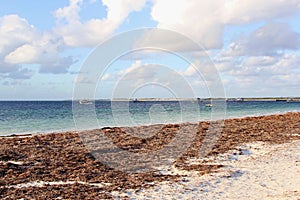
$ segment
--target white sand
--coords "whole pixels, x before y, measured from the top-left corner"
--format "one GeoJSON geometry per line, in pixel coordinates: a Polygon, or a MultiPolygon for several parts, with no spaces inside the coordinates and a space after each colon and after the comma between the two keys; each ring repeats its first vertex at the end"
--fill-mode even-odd
{"type": "MultiPolygon", "coordinates": [[[[196,172],[179,171],[175,169],[165,172],[172,174],[186,174],[187,176],[182,178],[181,182],[176,183],[168,182],[157,183],[154,187],[147,189],[143,189],[137,192],[131,191],[124,193],[113,193],[115,198],[121,198],[128,195],[132,199],[273,199],[271,200],[279,199],[300,200],[300,140],[289,143],[277,145],[268,145],[260,142],[244,145],[240,147],[244,155],[234,155],[235,150],[212,159],[211,164],[222,164],[227,166],[222,168],[216,173],[208,174],[201,176],[196,172]]],[[[198,160],[190,160],[194,164],[201,162],[198,160]]]]}

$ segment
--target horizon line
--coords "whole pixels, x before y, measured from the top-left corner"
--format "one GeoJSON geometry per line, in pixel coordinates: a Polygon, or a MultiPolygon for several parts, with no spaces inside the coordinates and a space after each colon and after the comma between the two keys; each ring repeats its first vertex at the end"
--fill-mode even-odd
{"type": "Polygon", "coordinates": [[[271,97],[265,96],[267,97],[243,97],[239,96],[241,97],[199,97],[175,98],[171,98],[169,97],[165,98],[151,97],[123,98],[122,97],[118,98],[102,98],[88,99],[90,98],[82,99],[0,99],[0,101],[77,101],[82,100],[101,101],[110,101],[129,100],[195,100],[199,99],[201,100],[220,99],[224,99],[229,100],[241,98],[244,99],[268,99],[272,100],[277,99],[281,100],[288,99],[300,99],[300,96],[285,96],[271,97]]]}

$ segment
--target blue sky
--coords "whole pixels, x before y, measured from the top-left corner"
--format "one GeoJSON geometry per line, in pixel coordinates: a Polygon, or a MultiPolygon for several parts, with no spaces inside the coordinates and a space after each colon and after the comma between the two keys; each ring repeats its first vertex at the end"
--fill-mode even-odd
{"type": "MultiPolygon", "coordinates": [[[[168,0],[78,0],[28,1],[12,0],[0,2],[0,99],[72,99],[74,83],[82,80],[76,79],[85,60],[97,45],[109,38],[126,31],[147,27],[168,29],[185,35],[204,47],[214,64],[220,75],[227,97],[300,96],[300,2],[296,0],[288,0],[284,1],[276,0],[248,0],[244,1],[232,0],[180,0],[176,1],[168,0]]],[[[149,52],[142,52],[123,57],[117,60],[109,66],[103,77],[99,77],[99,85],[95,93],[96,98],[111,98],[111,91],[115,90],[116,83],[125,76],[129,85],[136,85],[138,90],[133,97],[171,97],[170,92],[155,84],[145,85],[149,79],[149,75],[154,80],[161,80],[159,73],[153,73],[153,70],[161,71],[157,66],[162,64],[176,71],[178,75],[182,76],[196,92],[195,96],[209,96],[206,86],[210,83],[195,74],[192,63],[186,63],[171,55],[149,52]]],[[[165,76],[165,85],[176,85],[176,81],[171,74],[165,76]]],[[[187,51],[186,47],[178,46],[182,52],[187,51]]]]}

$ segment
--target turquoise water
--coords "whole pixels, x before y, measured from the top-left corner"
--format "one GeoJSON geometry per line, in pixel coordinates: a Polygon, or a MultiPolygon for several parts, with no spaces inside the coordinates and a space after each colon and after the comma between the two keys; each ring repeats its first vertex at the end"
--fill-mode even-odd
{"type": "MultiPolygon", "coordinates": [[[[72,108],[72,101],[0,101],[0,134],[4,135],[16,133],[37,133],[85,129],[90,129],[108,126],[121,126],[144,125],[163,123],[191,122],[211,119],[213,109],[205,106],[209,102],[191,102],[186,105],[184,109],[180,103],[175,101],[143,102],[130,102],[129,105],[125,102],[113,102],[113,109],[110,101],[97,101],[90,105],[81,105],[77,102],[75,103],[80,110],[79,115],[76,116],[74,123],[72,108]],[[95,118],[91,112],[95,108],[97,123],[95,123],[95,118]],[[78,126],[80,121],[85,126],[78,126]]],[[[226,118],[230,118],[263,115],[278,113],[283,113],[293,111],[300,111],[300,102],[279,102],[252,101],[248,102],[226,102],[226,118]]],[[[224,112],[215,108],[213,119],[220,119],[224,117],[224,112]]]]}

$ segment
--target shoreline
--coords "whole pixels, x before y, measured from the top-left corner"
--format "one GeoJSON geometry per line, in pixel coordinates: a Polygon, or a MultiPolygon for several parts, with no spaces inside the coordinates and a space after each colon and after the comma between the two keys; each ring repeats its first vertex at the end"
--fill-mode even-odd
{"type": "MultiPolygon", "coordinates": [[[[290,112],[285,114],[229,119],[225,120],[225,125],[220,136],[208,155],[212,160],[199,159],[199,148],[211,122],[198,122],[198,131],[195,138],[188,149],[173,163],[172,168],[184,173],[170,173],[173,169],[161,169],[154,171],[138,173],[128,173],[111,168],[97,161],[84,146],[78,133],[73,132],[38,134],[31,137],[0,137],[0,196],[7,198],[38,198],[42,196],[46,198],[71,198],[74,193],[80,198],[114,198],[122,193],[122,198],[129,198],[148,188],[153,188],[160,185],[180,183],[185,180],[189,180],[187,174],[196,173],[196,179],[218,173],[226,168],[227,163],[213,162],[217,157],[233,151],[232,156],[247,155],[247,149],[242,146],[259,142],[269,145],[287,145],[294,141],[300,141],[300,112],[290,112]]],[[[160,148],[171,141],[179,127],[178,124],[167,124],[155,135],[150,138],[143,139],[134,137],[117,127],[101,129],[120,149],[135,150],[147,152],[160,148]]],[[[154,129],[155,125],[149,126],[139,126],[136,130],[154,129]]],[[[93,131],[82,131],[87,135],[93,131]]]]}
{"type": "MultiPolygon", "coordinates": [[[[32,135],[30,136],[38,135],[49,134],[60,133],[64,133],[71,132],[76,133],[86,131],[91,131],[106,128],[104,127],[115,128],[124,128],[124,126],[103,126],[103,127],[87,129],[82,130],[72,129],[59,130],[39,131],[35,132],[35,131],[29,132],[25,132],[5,133],[0,133],[0,138],[3,137],[12,137],[16,136],[17,137],[21,137],[25,135],[32,135]]],[[[189,123],[212,122],[222,120],[241,119],[252,117],[271,116],[282,115],[290,113],[300,113],[300,110],[295,110],[293,111],[286,111],[274,112],[263,114],[252,114],[239,117],[234,116],[232,117],[222,119],[218,119],[210,121],[206,120],[198,121],[176,122],[172,123],[152,124],[145,124],[137,126],[125,126],[128,127],[133,127],[146,126],[165,125],[170,124],[174,125],[188,123],[189,123]]]]}

